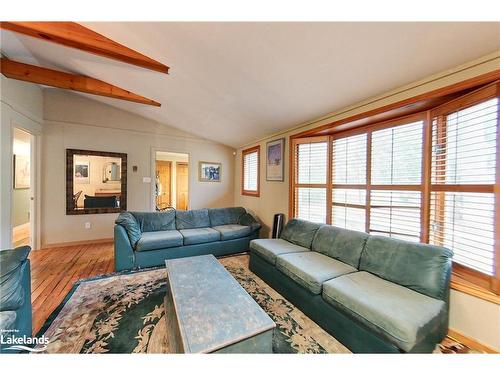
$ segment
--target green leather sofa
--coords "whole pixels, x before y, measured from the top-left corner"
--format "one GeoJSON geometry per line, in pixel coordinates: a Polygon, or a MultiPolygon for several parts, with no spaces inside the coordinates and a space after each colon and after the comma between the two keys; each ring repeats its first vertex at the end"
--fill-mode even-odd
{"type": "Polygon", "coordinates": [[[261,225],[257,220],[242,207],[232,207],[228,208],[202,209],[185,211],[145,212],[122,212],[115,221],[114,235],[115,271],[164,265],[165,259],[211,254],[218,256],[233,254],[248,251],[250,240],[257,238],[261,225]]]}
{"type": "MultiPolygon", "coordinates": [[[[30,246],[24,246],[13,249],[4,250],[0,251],[0,331],[5,342],[9,341],[7,337],[15,337],[32,336],[32,316],[31,293],[30,263],[28,257],[30,250],[30,246]]],[[[16,353],[17,351],[7,349],[11,344],[0,344],[0,353],[16,353]]]]}
{"type": "Polygon", "coordinates": [[[250,266],[251,270],[352,351],[362,353],[393,353],[412,352],[421,353],[432,352],[437,344],[445,337],[448,329],[449,305],[449,289],[452,252],[445,248],[379,236],[293,219],[284,228],[280,239],[257,239],[250,242],[250,266]]]}

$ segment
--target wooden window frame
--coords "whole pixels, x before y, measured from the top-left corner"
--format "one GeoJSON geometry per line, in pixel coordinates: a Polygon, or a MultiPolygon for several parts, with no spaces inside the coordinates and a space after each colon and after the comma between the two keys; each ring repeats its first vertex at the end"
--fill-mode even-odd
{"type": "MultiPolygon", "coordinates": [[[[301,143],[309,143],[313,140],[326,140],[328,147],[327,174],[327,184],[323,186],[315,185],[315,187],[327,187],[326,210],[327,214],[326,223],[331,225],[332,197],[332,188],[366,189],[366,204],[359,207],[366,210],[365,226],[368,233],[370,224],[370,194],[372,190],[386,190],[419,191],[421,195],[421,215],[420,242],[429,243],[431,194],[434,191],[483,192],[495,193],[495,205],[494,236],[495,240],[494,257],[494,275],[490,276],[461,265],[454,262],[452,284],[457,290],[461,280],[465,280],[468,284],[480,288],[482,294],[491,293],[496,296],[500,295],[500,146],[500,100],[497,106],[497,148],[496,179],[494,185],[459,185],[445,186],[432,184],[432,121],[438,115],[456,111],[495,97],[500,97],[500,81],[495,81],[466,94],[433,108],[414,114],[403,116],[398,118],[362,126],[355,128],[336,132],[331,135],[309,136],[315,133],[310,131],[291,137],[289,159],[290,182],[289,197],[289,217],[295,217],[296,212],[296,200],[295,193],[297,187],[309,187],[302,184],[297,184],[296,179],[297,173],[295,159],[295,150],[297,145],[301,143]],[[371,185],[371,147],[373,131],[422,120],[423,122],[422,155],[422,176],[420,185],[371,185]],[[362,133],[367,133],[367,179],[366,184],[332,184],[332,140],[343,138],[362,133]]],[[[325,126],[317,128],[323,131],[325,126]]]]}
{"type": "Polygon", "coordinates": [[[242,150],[241,165],[241,195],[255,197],[260,197],[260,145],[258,145],[253,147],[242,150]],[[245,160],[245,156],[248,154],[254,153],[257,152],[257,190],[245,190],[244,186],[245,186],[244,166],[245,160]]]}

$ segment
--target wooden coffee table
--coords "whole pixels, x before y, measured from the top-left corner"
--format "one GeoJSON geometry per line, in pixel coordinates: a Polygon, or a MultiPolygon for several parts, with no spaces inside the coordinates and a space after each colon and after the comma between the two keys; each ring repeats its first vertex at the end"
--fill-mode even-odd
{"type": "Polygon", "coordinates": [[[167,293],[165,302],[169,349],[175,353],[272,353],[272,338],[275,324],[270,318],[230,274],[217,260],[212,254],[194,257],[166,260],[167,280],[167,293]]]}

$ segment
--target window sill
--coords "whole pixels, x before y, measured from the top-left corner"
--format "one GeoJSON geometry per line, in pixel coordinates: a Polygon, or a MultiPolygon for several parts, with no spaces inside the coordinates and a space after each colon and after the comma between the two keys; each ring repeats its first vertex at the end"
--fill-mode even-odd
{"type": "Polygon", "coordinates": [[[458,291],[465,293],[484,300],[491,302],[495,304],[500,305],[500,296],[494,293],[489,290],[476,285],[464,279],[458,275],[454,273],[451,279],[451,288],[458,291]]]}

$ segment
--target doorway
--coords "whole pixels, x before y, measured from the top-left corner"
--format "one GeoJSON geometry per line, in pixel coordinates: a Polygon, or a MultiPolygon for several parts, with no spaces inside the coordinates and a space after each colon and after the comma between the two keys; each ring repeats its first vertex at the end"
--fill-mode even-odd
{"type": "Polygon", "coordinates": [[[155,178],[156,182],[155,195],[156,210],[165,210],[170,208],[174,208],[178,210],[187,210],[189,199],[189,185],[188,181],[189,177],[189,154],[160,151],[157,151],[155,157],[155,178]]]}
{"type": "Polygon", "coordinates": [[[12,231],[12,243],[13,247],[24,246],[33,246],[34,198],[34,169],[32,164],[33,154],[33,136],[29,133],[18,128],[13,128],[13,142],[12,179],[13,183],[12,190],[12,209],[11,213],[12,231]]]}

